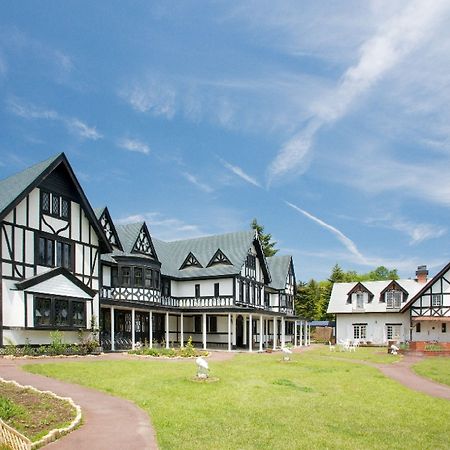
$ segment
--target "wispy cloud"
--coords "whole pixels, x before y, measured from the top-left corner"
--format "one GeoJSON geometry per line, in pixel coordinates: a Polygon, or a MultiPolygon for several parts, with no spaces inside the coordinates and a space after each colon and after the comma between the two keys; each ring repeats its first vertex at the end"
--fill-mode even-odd
{"type": "Polygon", "coordinates": [[[248,183],[260,188],[262,187],[260,183],[253,177],[246,173],[241,167],[234,165],[233,165],[228,162],[224,160],[220,159],[222,165],[237,176],[242,179],[248,183]]]}
{"type": "Polygon", "coordinates": [[[150,147],[145,143],[137,139],[123,138],[118,142],[118,146],[121,148],[129,151],[141,153],[146,155],[150,153],[150,147]]]}
{"type": "Polygon", "coordinates": [[[269,167],[268,174],[269,182],[288,172],[297,171],[312,149],[315,135],[326,125],[332,124],[346,115],[356,101],[360,99],[407,55],[428,40],[439,23],[445,16],[444,12],[448,10],[450,5],[445,1],[436,1],[431,4],[424,0],[420,0],[408,4],[406,8],[381,24],[375,34],[369,38],[360,46],[358,61],[347,69],[334,90],[324,98],[319,98],[312,106],[312,118],[308,125],[282,146],[278,154],[269,167]]]}
{"type": "Polygon", "coordinates": [[[201,181],[194,175],[188,172],[182,172],[182,175],[192,184],[201,190],[207,193],[209,193],[213,192],[213,189],[207,184],[201,181]]]}
{"type": "Polygon", "coordinates": [[[204,236],[205,234],[198,225],[193,224],[189,224],[177,218],[169,217],[160,212],[145,212],[122,217],[115,221],[118,224],[124,224],[145,221],[150,228],[150,232],[155,238],[167,241],[192,238],[204,236]]]}
{"type": "Polygon", "coordinates": [[[72,117],[68,117],[61,114],[54,110],[40,107],[28,102],[21,101],[16,97],[10,97],[7,101],[7,108],[9,112],[15,115],[28,120],[47,120],[60,122],[65,126],[68,131],[76,135],[82,139],[97,140],[103,138],[103,135],[94,127],[88,125],[79,119],[72,117]]]}

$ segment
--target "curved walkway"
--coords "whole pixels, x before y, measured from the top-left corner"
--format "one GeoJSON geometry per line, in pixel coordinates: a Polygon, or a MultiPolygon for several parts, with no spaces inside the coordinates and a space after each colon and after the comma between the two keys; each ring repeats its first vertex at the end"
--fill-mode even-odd
{"type": "MultiPolygon", "coordinates": [[[[155,433],[147,414],[131,402],[92,389],[26,372],[21,369],[20,365],[32,363],[53,362],[56,358],[45,360],[12,360],[0,358],[0,375],[6,379],[14,380],[23,385],[31,385],[41,390],[49,390],[61,396],[71,397],[82,409],[83,419],[82,426],[69,434],[50,444],[46,448],[56,450],[77,449],[110,450],[143,450],[158,449],[155,433]]],[[[64,362],[70,361],[79,360],[68,358],[64,362]]]]}

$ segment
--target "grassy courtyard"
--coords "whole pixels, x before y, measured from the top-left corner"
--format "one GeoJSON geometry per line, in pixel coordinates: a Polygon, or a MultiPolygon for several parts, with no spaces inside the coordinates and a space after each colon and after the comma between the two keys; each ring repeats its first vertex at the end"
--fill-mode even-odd
{"type": "MultiPolygon", "coordinates": [[[[200,383],[191,381],[195,371],[194,361],[141,360],[78,362],[32,365],[26,366],[29,371],[89,386],[132,400],[149,414],[156,430],[159,444],[162,449],[267,449],[282,448],[286,449],[335,448],[345,449],[418,448],[449,449],[450,402],[414,392],[385,377],[374,368],[350,362],[333,360],[322,348],[293,356],[293,362],[280,362],[281,354],[240,354],[228,361],[210,363],[211,375],[220,379],[214,383],[200,383]]],[[[376,348],[359,353],[359,358],[379,359],[376,348]]]]}
{"type": "Polygon", "coordinates": [[[436,381],[450,386],[450,357],[428,357],[419,363],[413,366],[413,370],[418,374],[436,381]]]}

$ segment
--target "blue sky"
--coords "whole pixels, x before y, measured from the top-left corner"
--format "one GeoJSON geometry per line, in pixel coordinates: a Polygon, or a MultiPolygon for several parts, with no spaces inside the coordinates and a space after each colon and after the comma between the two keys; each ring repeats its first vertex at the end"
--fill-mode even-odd
{"type": "Polygon", "coordinates": [[[0,174],[2,178],[64,150],[94,207],[107,204],[114,218],[121,223],[145,219],[154,237],[167,240],[247,229],[254,216],[273,234],[281,253],[294,254],[298,280],[326,277],[336,262],[346,269],[367,271],[381,264],[397,269],[403,277],[413,277],[417,264],[428,264],[433,274],[450,258],[449,236],[450,182],[450,3],[445,1],[305,2],[260,1],[232,2],[83,1],[3,2],[0,7],[0,174]]]}

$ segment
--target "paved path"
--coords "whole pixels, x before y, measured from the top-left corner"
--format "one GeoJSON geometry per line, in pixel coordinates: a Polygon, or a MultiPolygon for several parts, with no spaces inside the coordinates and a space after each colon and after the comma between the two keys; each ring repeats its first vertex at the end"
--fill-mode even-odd
{"type": "MultiPolygon", "coordinates": [[[[82,426],[46,447],[53,450],[79,449],[100,450],[149,450],[158,448],[155,434],[147,414],[131,402],[88,388],[25,372],[21,369],[21,365],[29,363],[53,362],[58,358],[45,360],[10,360],[0,358],[0,376],[6,379],[14,380],[23,385],[31,385],[41,390],[50,390],[58,395],[71,397],[82,409],[83,419],[82,426]]],[[[79,359],[67,358],[63,361],[74,361],[79,359]]]]}

